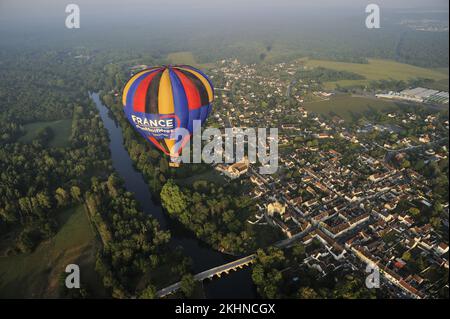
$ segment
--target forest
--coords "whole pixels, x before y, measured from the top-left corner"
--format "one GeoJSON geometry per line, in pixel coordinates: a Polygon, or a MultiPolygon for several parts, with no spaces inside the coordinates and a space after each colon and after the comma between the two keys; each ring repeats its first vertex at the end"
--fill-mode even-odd
{"type": "MultiPolygon", "coordinates": [[[[15,52],[3,53],[2,58],[9,62],[0,66],[0,130],[0,235],[2,239],[1,254],[7,256],[31,253],[43,242],[53,237],[61,227],[58,216],[67,209],[81,204],[85,207],[100,244],[97,254],[96,270],[110,296],[119,298],[135,296],[145,298],[154,298],[156,289],[168,283],[160,281],[152,275],[162,265],[174,265],[165,279],[170,281],[179,278],[189,270],[189,261],[176,249],[167,249],[171,233],[160,230],[158,222],[143,212],[131,194],[125,191],[121,181],[113,172],[108,145],[107,133],[88,93],[92,90],[107,86],[109,68],[106,61],[110,60],[109,53],[98,54],[95,61],[83,61],[74,58],[72,51],[47,51],[19,54],[15,52]],[[39,124],[27,141],[21,140],[32,122],[39,124]],[[51,124],[56,120],[71,127],[59,130],[57,125],[51,124]],[[65,145],[55,148],[51,142],[58,137],[65,145]]],[[[82,289],[74,295],[62,289],[61,296],[88,297],[90,293],[82,289]]],[[[124,58],[119,53],[116,58],[124,58]]]]}
{"type": "Polygon", "coordinates": [[[229,253],[238,255],[255,251],[257,248],[269,245],[282,238],[275,228],[268,226],[254,226],[248,223],[247,219],[255,213],[257,208],[254,201],[247,196],[239,195],[242,188],[237,184],[230,183],[225,187],[203,180],[196,181],[190,186],[181,188],[171,180],[164,184],[161,193],[161,202],[169,214],[178,220],[189,229],[198,237],[217,249],[229,253]]]}

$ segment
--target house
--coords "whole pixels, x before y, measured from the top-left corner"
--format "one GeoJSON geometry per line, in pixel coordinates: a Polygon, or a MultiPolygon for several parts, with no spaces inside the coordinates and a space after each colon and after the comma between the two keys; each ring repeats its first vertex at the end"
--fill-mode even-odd
{"type": "Polygon", "coordinates": [[[449,251],[449,247],[446,243],[442,242],[436,247],[436,252],[441,255],[447,253],[449,251]]]}
{"type": "Polygon", "coordinates": [[[224,174],[232,179],[235,179],[239,177],[247,172],[249,167],[249,162],[247,157],[244,157],[244,159],[227,167],[226,165],[221,164],[217,165],[215,169],[219,171],[224,173],[224,174]]]}

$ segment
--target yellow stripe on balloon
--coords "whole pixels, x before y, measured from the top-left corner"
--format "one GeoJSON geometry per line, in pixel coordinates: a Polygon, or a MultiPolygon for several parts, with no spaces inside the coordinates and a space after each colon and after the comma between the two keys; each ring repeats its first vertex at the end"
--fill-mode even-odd
{"type": "Polygon", "coordinates": [[[213,92],[210,84],[208,80],[201,74],[193,70],[185,68],[181,68],[181,66],[179,69],[190,72],[191,73],[198,78],[199,78],[202,83],[206,89],[208,94],[208,101],[211,103],[213,100],[213,92]]]}
{"type": "Polygon", "coordinates": [[[164,141],[170,153],[171,158],[172,157],[174,157],[178,156],[178,155],[174,149],[175,143],[176,143],[175,139],[169,139],[165,138],[164,141]]]}
{"type": "Polygon", "coordinates": [[[159,87],[158,98],[158,110],[160,114],[170,114],[174,113],[174,103],[173,98],[172,87],[170,79],[169,71],[167,68],[162,74],[160,81],[159,87]]]}
{"type": "MultiPolygon", "coordinates": [[[[158,98],[158,108],[159,114],[174,114],[174,104],[172,88],[169,71],[167,68],[162,74],[160,81],[159,87],[158,98]]],[[[175,145],[175,139],[164,139],[165,143],[169,150],[171,154],[174,154],[173,146],[175,145]]]]}

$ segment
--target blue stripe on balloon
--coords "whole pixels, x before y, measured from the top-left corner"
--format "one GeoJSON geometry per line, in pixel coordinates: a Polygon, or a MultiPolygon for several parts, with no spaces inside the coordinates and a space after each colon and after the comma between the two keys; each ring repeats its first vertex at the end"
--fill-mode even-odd
{"type": "Polygon", "coordinates": [[[208,105],[204,106],[203,106],[197,109],[190,110],[189,113],[189,120],[187,128],[192,135],[193,131],[193,121],[196,120],[200,120],[202,125],[205,123],[203,119],[202,121],[201,114],[203,113],[207,113],[208,111],[208,105]]]}
{"type": "Polygon", "coordinates": [[[169,73],[172,89],[174,105],[174,112],[180,120],[180,127],[186,128],[189,120],[188,102],[184,88],[180,80],[176,74],[169,67],[169,73]]]}
{"type": "Polygon", "coordinates": [[[200,118],[202,122],[202,126],[206,120],[206,119],[208,115],[208,109],[209,103],[208,105],[202,106],[200,109],[200,118]]]}
{"type": "Polygon", "coordinates": [[[189,111],[189,118],[187,128],[188,130],[192,135],[193,131],[193,121],[196,120],[201,120],[200,116],[201,112],[200,108],[196,109],[193,109],[189,111]]]}

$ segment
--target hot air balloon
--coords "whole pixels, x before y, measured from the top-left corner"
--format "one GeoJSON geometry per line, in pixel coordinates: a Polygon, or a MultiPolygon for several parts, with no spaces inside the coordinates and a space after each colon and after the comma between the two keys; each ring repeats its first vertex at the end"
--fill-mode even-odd
{"type": "Polygon", "coordinates": [[[126,117],[132,125],[143,137],[154,145],[160,150],[171,157],[171,166],[177,166],[174,159],[180,154],[182,147],[189,139],[193,132],[193,120],[200,120],[202,126],[210,113],[214,95],[214,91],[212,83],[202,71],[187,65],[167,65],[169,66],[154,67],[140,71],[129,79],[124,88],[122,100],[126,117]],[[190,134],[187,139],[182,141],[180,146],[176,147],[177,140],[170,137],[171,133],[178,127],[187,129],[190,134]]]}

